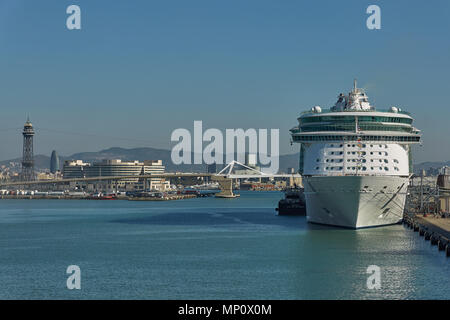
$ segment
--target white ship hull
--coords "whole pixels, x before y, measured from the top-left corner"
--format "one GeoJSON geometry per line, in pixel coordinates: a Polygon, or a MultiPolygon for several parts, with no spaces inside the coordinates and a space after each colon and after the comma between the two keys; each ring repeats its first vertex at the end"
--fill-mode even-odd
{"type": "Polygon", "coordinates": [[[304,182],[306,203],[307,221],[313,223],[324,224],[357,229],[360,228],[380,226],[394,224],[401,222],[403,215],[409,178],[404,176],[304,176],[304,182]]]}

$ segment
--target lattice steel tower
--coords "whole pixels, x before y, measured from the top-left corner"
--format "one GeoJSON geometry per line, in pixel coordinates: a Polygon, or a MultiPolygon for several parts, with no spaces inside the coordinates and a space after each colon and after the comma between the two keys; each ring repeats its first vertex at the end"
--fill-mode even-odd
{"type": "Polygon", "coordinates": [[[35,132],[31,123],[28,118],[24,126],[23,133],[23,155],[22,166],[21,181],[30,181],[35,180],[34,167],[33,144],[33,137],[35,132]]]}

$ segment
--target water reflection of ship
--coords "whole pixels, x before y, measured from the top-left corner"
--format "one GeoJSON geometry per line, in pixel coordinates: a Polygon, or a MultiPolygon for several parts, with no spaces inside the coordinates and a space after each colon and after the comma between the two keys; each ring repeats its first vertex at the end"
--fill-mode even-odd
{"type": "Polygon", "coordinates": [[[295,188],[285,189],[285,198],[279,201],[277,210],[278,215],[306,215],[305,198],[304,193],[304,189],[299,187],[293,187],[295,188]]]}

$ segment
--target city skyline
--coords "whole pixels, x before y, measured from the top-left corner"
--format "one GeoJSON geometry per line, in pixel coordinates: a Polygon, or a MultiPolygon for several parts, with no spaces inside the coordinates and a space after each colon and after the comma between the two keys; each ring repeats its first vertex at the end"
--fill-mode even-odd
{"type": "Polygon", "coordinates": [[[364,88],[374,105],[381,109],[394,105],[412,113],[414,125],[423,132],[423,146],[414,149],[414,162],[433,161],[449,161],[450,155],[449,128],[446,123],[450,113],[445,93],[450,89],[446,76],[449,69],[450,45],[446,35],[450,22],[446,18],[450,12],[450,5],[442,0],[431,6],[419,3],[376,1],[382,12],[382,26],[380,30],[368,30],[365,26],[367,2],[348,1],[345,6],[329,1],[305,5],[290,1],[275,3],[268,1],[232,2],[199,2],[169,4],[141,1],[132,4],[76,1],[82,11],[82,30],[68,31],[65,25],[67,2],[53,1],[38,3],[27,1],[3,1],[0,5],[0,64],[2,68],[0,104],[4,113],[0,120],[0,161],[20,157],[22,145],[20,131],[28,113],[36,129],[35,154],[50,154],[53,149],[62,155],[120,147],[128,148],[149,147],[170,150],[173,145],[170,141],[170,133],[177,128],[191,128],[194,120],[202,120],[206,128],[280,128],[280,154],[298,153],[298,146],[290,146],[289,129],[295,126],[300,112],[317,105],[330,108],[339,92],[349,92],[353,78],[364,88]]]}

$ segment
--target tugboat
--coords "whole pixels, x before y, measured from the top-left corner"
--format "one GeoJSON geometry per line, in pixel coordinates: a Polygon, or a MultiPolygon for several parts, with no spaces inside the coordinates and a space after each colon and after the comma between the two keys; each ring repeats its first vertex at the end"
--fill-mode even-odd
{"type": "Polygon", "coordinates": [[[305,216],[306,214],[305,198],[304,193],[304,189],[299,187],[293,187],[295,188],[285,189],[285,198],[279,201],[278,206],[276,209],[278,215],[286,215],[295,216],[293,215],[305,216]]]}

